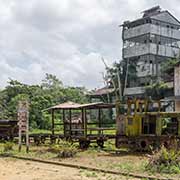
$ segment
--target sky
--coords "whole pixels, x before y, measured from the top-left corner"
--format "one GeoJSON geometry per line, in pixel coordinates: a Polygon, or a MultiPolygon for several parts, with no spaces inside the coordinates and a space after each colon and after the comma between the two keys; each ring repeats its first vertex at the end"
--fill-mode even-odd
{"type": "Polygon", "coordinates": [[[141,12],[156,5],[160,5],[162,9],[167,9],[176,17],[180,19],[180,0],[102,0],[0,0],[0,84],[0,88],[4,88],[7,84],[9,78],[14,79],[27,84],[39,84],[45,77],[45,73],[55,74],[66,86],[83,86],[89,89],[99,88],[103,86],[103,81],[102,74],[106,71],[102,60],[102,56],[110,67],[114,61],[118,61],[122,59],[121,49],[122,45],[120,24],[127,20],[133,20],[142,16],[141,12]]]}

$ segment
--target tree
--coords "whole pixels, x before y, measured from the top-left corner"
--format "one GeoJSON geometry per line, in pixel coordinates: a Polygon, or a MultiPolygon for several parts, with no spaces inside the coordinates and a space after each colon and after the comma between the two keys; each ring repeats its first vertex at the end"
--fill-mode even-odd
{"type": "Polygon", "coordinates": [[[178,59],[172,59],[168,60],[163,63],[162,62],[161,69],[161,74],[162,74],[161,76],[162,80],[166,82],[168,81],[172,81],[174,76],[174,68],[179,61],[180,63],[180,60],[178,59]]]}
{"type": "Polygon", "coordinates": [[[30,107],[30,128],[50,129],[51,125],[50,119],[51,115],[47,112],[43,110],[51,106],[68,101],[73,101],[79,103],[83,103],[88,101],[88,100],[85,94],[85,88],[75,87],[64,87],[62,82],[54,75],[48,74],[47,73],[45,78],[40,85],[30,85],[24,84],[16,80],[14,80],[10,79],[7,86],[2,90],[0,92],[0,119],[16,119],[17,117],[17,110],[18,102],[25,99],[29,101],[30,107]]]}
{"type": "Polygon", "coordinates": [[[150,85],[145,88],[145,95],[149,97],[150,96],[154,99],[161,99],[168,95],[173,95],[173,88],[169,87],[168,88],[167,82],[175,81],[174,80],[174,68],[179,61],[179,59],[170,59],[161,64],[161,80],[160,82],[156,82],[150,85]]]}
{"type": "Polygon", "coordinates": [[[158,82],[156,83],[152,83],[154,84],[145,87],[145,95],[148,97],[152,97],[152,99],[161,99],[165,97],[167,93],[167,92],[171,90],[172,89],[168,87],[166,83],[162,82],[158,82]]]}
{"type": "Polygon", "coordinates": [[[116,89],[116,91],[119,87],[119,85],[118,81],[120,81],[121,87],[121,92],[123,96],[125,88],[129,86],[130,85],[130,81],[136,81],[137,79],[136,61],[129,63],[129,61],[127,61],[123,60],[118,63],[116,61],[111,68],[106,66],[106,77],[105,75],[106,80],[108,83],[109,87],[112,87],[116,89]],[[119,80],[118,78],[119,76],[119,80]]]}
{"type": "Polygon", "coordinates": [[[46,76],[44,80],[42,80],[42,82],[41,86],[45,89],[57,89],[61,87],[62,87],[63,83],[54,75],[46,73],[46,76]]]}

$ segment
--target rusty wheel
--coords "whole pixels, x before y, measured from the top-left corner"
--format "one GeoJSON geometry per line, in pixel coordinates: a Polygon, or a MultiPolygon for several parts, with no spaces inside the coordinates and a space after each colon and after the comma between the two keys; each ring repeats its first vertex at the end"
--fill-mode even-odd
{"type": "Polygon", "coordinates": [[[102,148],[104,147],[104,140],[100,139],[98,140],[97,141],[97,145],[102,148]]]}
{"type": "Polygon", "coordinates": [[[90,141],[84,140],[80,140],[79,143],[80,149],[87,149],[89,147],[90,143],[90,141]]]}

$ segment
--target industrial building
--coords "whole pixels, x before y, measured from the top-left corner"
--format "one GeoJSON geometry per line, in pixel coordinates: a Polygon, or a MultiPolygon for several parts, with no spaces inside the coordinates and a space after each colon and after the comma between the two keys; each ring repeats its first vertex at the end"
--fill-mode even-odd
{"type": "MultiPolygon", "coordinates": [[[[142,17],[138,19],[131,21],[124,21],[122,25],[119,26],[122,28],[122,39],[123,43],[122,52],[122,59],[127,65],[127,72],[130,65],[134,66],[136,70],[136,77],[132,78],[128,76],[128,82],[124,90],[124,95],[130,97],[144,97],[145,93],[145,88],[149,85],[154,83],[161,82],[162,78],[161,70],[161,64],[171,59],[179,59],[180,53],[180,23],[178,19],[172,15],[169,11],[165,10],[161,10],[160,6],[156,6],[142,12],[142,17]]],[[[167,93],[164,100],[171,101],[171,109],[176,110],[180,110],[180,69],[179,62],[174,69],[174,73],[172,73],[171,78],[166,80],[166,83],[170,90],[170,95],[167,93]]],[[[108,86],[101,89],[96,90],[90,94],[91,99],[99,100],[106,102],[114,102],[116,98],[115,97],[115,90],[112,86],[108,86]],[[111,101],[107,101],[108,98],[111,101]]]]}
{"type": "MultiPolygon", "coordinates": [[[[161,10],[160,6],[157,6],[150,9],[143,11],[143,16],[140,18],[133,21],[125,21],[122,25],[122,38],[123,42],[122,57],[128,64],[136,64],[137,76],[136,80],[132,79],[125,90],[125,95],[139,95],[144,93],[144,87],[154,82],[160,81],[160,64],[168,59],[175,58],[179,57],[180,48],[180,23],[170,12],[166,10],[161,10]]],[[[168,85],[173,87],[173,83],[170,81],[168,85]]]]}

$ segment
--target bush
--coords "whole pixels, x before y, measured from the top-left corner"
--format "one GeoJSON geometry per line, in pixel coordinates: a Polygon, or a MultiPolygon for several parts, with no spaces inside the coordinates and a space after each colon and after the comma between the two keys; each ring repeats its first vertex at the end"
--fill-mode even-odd
{"type": "Polygon", "coordinates": [[[50,151],[54,153],[57,153],[57,156],[61,158],[75,157],[74,156],[76,155],[77,151],[77,150],[76,146],[71,143],[70,142],[61,140],[59,143],[60,144],[52,145],[49,149],[50,151]]]}
{"type": "Polygon", "coordinates": [[[11,142],[8,142],[4,143],[4,152],[12,151],[13,149],[13,145],[15,144],[11,142]]]}
{"type": "Polygon", "coordinates": [[[164,98],[166,93],[172,89],[170,88],[169,88],[167,84],[163,82],[159,83],[160,82],[156,83],[155,83],[145,87],[145,93],[147,97],[152,97],[152,99],[160,99],[164,98]]]}
{"type": "Polygon", "coordinates": [[[158,151],[154,152],[150,159],[149,160],[148,164],[146,165],[146,169],[150,170],[150,171],[162,173],[180,173],[180,151],[175,149],[171,149],[169,150],[164,147],[160,147],[162,148],[158,151]]]}

